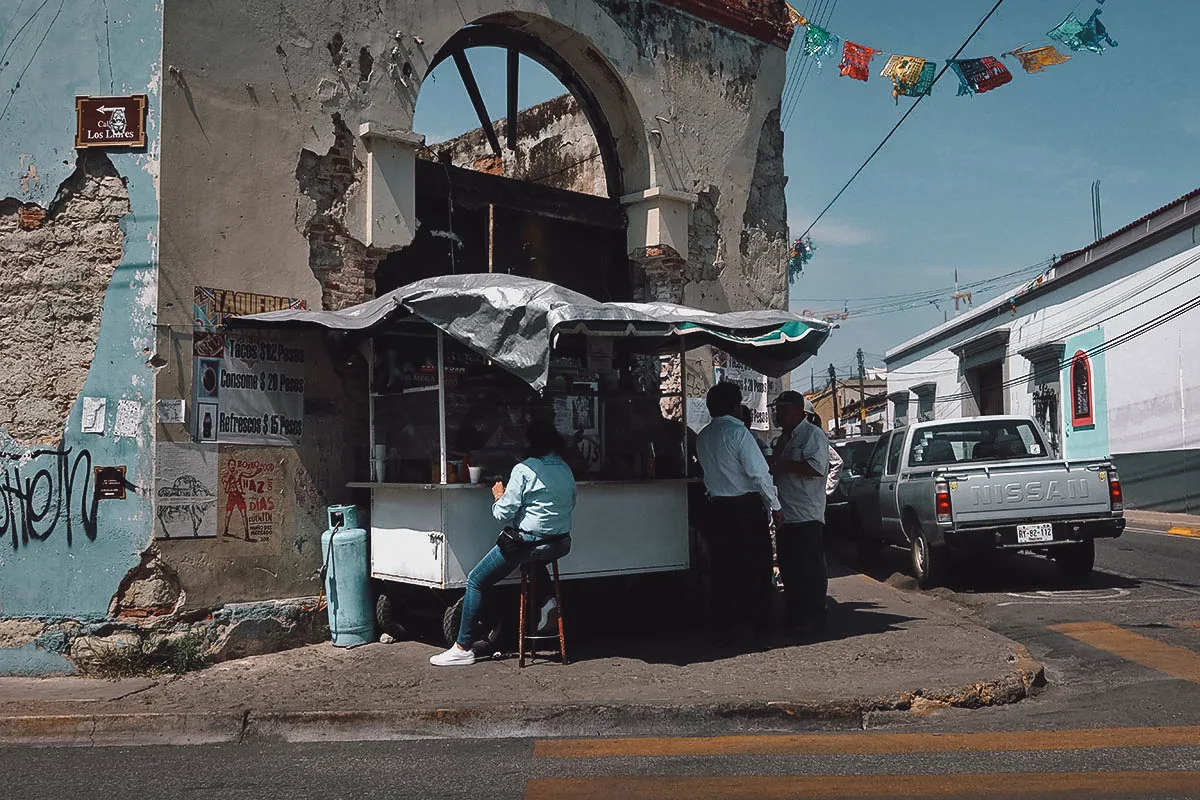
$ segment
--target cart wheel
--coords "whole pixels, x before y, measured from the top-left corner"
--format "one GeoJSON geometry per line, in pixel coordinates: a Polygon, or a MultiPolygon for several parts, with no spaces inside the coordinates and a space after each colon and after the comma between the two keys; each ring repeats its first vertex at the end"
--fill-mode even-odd
{"type": "Polygon", "coordinates": [[[409,633],[402,621],[405,611],[404,604],[392,594],[385,590],[379,593],[375,607],[375,613],[376,621],[381,632],[388,634],[397,640],[403,640],[409,638],[409,633]]]}
{"type": "MultiPolygon", "coordinates": [[[[502,634],[502,627],[499,615],[495,614],[489,603],[485,601],[481,610],[481,617],[476,632],[472,648],[477,654],[490,656],[495,652],[502,634]]],[[[452,646],[457,639],[462,615],[463,597],[459,598],[447,608],[443,616],[443,634],[447,646],[452,646]]]]}

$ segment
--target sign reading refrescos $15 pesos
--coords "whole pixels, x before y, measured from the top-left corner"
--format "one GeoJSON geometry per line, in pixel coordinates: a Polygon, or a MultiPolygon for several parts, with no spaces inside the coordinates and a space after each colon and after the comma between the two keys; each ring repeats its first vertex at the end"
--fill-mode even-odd
{"type": "MultiPolygon", "coordinates": [[[[303,347],[277,334],[220,330],[225,319],[234,315],[221,298],[252,295],[196,287],[196,327],[194,332],[195,374],[195,437],[201,441],[261,445],[298,445],[303,435],[306,353],[303,347]]],[[[275,307],[303,307],[303,302],[287,298],[271,298],[275,307]]]]}

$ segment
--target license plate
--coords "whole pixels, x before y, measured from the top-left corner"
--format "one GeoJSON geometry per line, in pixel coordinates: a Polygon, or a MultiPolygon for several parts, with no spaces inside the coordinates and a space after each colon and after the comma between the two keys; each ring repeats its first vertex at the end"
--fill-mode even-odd
{"type": "Polygon", "coordinates": [[[1027,543],[1046,542],[1053,541],[1053,526],[1049,523],[1039,523],[1041,524],[1017,525],[1017,543],[1027,543]]]}

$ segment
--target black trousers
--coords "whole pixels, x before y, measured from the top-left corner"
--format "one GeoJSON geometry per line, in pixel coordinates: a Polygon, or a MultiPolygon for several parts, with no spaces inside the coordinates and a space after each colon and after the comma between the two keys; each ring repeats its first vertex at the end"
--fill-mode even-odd
{"type": "Polygon", "coordinates": [[[788,523],[776,528],[776,551],[782,580],[784,584],[786,607],[786,618],[789,625],[796,625],[809,621],[822,621],[826,612],[826,600],[828,585],[828,577],[823,544],[823,522],[788,523]]]}
{"type": "Polygon", "coordinates": [[[749,629],[759,634],[769,631],[771,618],[772,578],[772,559],[768,516],[757,494],[732,498],[710,498],[707,504],[707,517],[703,526],[710,562],[711,598],[711,619],[713,628],[720,633],[730,633],[738,629],[749,629]]]}

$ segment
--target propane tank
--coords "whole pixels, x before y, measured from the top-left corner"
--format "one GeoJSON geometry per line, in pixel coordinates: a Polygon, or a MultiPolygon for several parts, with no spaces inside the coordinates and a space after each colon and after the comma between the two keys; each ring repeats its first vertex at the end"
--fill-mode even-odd
{"type": "Polygon", "coordinates": [[[321,537],[324,584],[327,601],[328,619],[334,646],[351,647],[372,642],[374,638],[374,609],[372,601],[366,531],[358,526],[358,508],[352,505],[327,507],[329,527],[321,537]]]}

